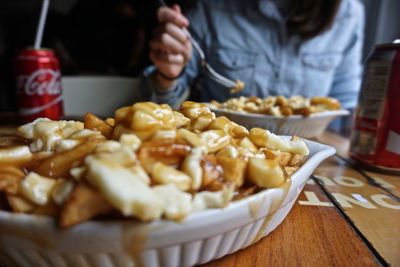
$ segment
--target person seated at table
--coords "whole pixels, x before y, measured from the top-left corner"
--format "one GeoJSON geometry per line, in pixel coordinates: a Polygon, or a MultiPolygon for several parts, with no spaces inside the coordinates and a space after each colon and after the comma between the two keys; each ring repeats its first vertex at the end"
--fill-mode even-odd
{"type": "Polygon", "coordinates": [[[174,107],[179,107],[180,103],[186,99],[195,88],[200,88],[197,101],[209,101],[213,99],[223,101],[240,95],[264,97],[272,95],[283,95],[288,97],[293,95],[314,96],[329,96],[337,98],[344,108],[350,109],[355,106],[361,79],[362,67],[361,63],[364,19],[363,5],[357,0],[221,0],[198,0],[193,8],[184,16],[177,4],[170,7],[160,7],[157,13],[159,24],[150,43],[150,58],[154,65],[145,69],[141,82],[141,90],[143,95],[154,102],[167,103],[174,107]],[[245,83],[245,89],[232,95],[230,89],[220,85],[210,78],[202,69],[199,55],[192,47],[187,31],[197,40],[203,50],[210,65],[219,73],[233,80],[239,79],[245,83]]]}

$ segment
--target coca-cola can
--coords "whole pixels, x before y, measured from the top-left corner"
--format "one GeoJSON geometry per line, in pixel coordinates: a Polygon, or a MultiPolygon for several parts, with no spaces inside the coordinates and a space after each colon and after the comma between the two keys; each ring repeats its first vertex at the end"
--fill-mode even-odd
{"type": "Polygon", "coordinates": [[[400,43],[393,43],[377,45],[366,61],[362,84],[359,99],[358,106],[355,111],[355,114],[351,137],[350,154],[351,158],[376,168],[389,171],[400,172],[400,43]]]}
{"type": "Polygon", "coordinates": [[[61,80],[59,61],[51,49],[33,49],[27,48],[18,52],[15,59],[15,68],[17,84],[17,94],[21,121],[28,122],[40,117],[45,117],[54,120],[59,120],[63,115],[63,106],[61,80]]]}

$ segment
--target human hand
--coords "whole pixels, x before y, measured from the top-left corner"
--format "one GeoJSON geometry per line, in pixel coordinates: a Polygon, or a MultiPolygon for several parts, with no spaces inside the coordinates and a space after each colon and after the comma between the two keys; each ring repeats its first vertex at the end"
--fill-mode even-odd
{"type": "Polygon", "coordinates": [[[158,79],[163,84],[171,83],[173,79],[166,79],[166,77],[174,78],[179,76],[187,62],[190,60],[192,53],[192,47],[187,30],[189,23],[188,19],[182,15],[179,5],[174,5],[171,7],[159,7],[157,14],[159,24],[155,30],[154,35],[150,43],[150,58],[157,68],[159,72],[158,79]]]}

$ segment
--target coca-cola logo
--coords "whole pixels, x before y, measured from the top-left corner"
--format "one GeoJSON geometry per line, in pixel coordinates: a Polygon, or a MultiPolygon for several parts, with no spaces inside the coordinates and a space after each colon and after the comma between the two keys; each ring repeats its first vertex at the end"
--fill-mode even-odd
{"type": "Polygon", "coordinates": [[[57,95],[61,94],[60,73],[61,72],[50,69],[39,69],[34,72],[27,78],[23,88],[25,95],[31,96],[34,95],[57,95]]]}

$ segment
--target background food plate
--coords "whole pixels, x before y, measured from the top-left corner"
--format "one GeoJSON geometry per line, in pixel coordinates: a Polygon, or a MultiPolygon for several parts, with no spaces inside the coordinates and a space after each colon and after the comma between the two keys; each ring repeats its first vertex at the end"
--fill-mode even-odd
{"type": "Polygon", "coordinates": [[[277,117],[269,115],[235,112],[237,111],[227,111],[227,110],[211,108],[212,111],[218,116],[225,116],[231,120],[249,129],[255,127],[267,129],[276,134],[283,135],[296,135],[305,138],[311,138],[319,136],[327,127],[329,123],[339,116],[345,116],[350,114],[350,112],[346,110],[327,111],[313,114],[307,118],[300,115],[294,115],[287,117],[277,117]]]}
{"type": "Polygon", "coordinates": [[[274,230],[285,218],[304,186],[307,180],[317,166],[325,159],[335,153],[334,148],[314,142],[305,141],[310,150],[310,156],[303,166],[291,177],[290,181],[281,187],[262,191],[246,198],[232,203],[224,209],[212,209],[192,214],[184,221],[180,223],[169,221],[157,221],[150,223],[135,222],[131,220],[119,221],[90,221],[68,229],[60,229],[56,224],[54,219],[44,216],[21,214],[0,211],[0,264],[8,267],[21,266],[34,266],[39,267],[43,266],[62,267],[68,266],[81,267],[85,266],[110,267],[142,266],[149,267],[160,267],[191,266],[208,262],[235,252],[254,243],[274,230]]]}

